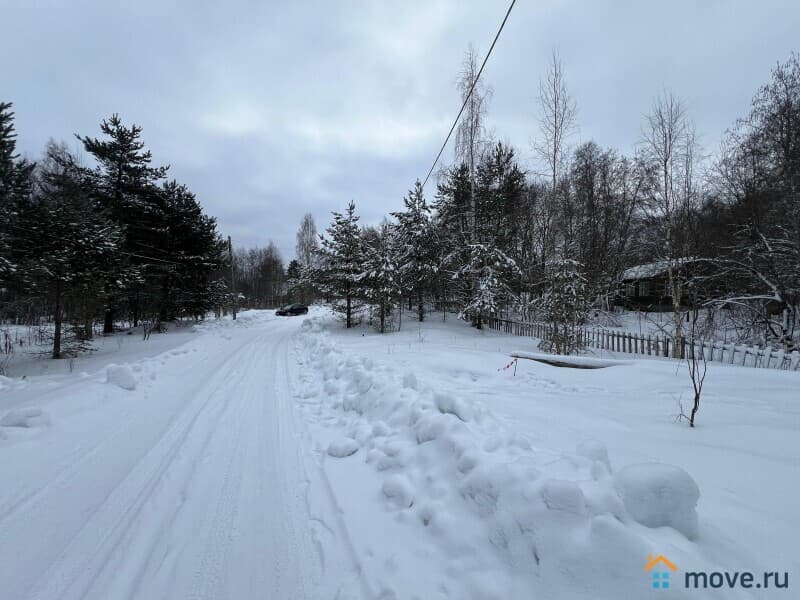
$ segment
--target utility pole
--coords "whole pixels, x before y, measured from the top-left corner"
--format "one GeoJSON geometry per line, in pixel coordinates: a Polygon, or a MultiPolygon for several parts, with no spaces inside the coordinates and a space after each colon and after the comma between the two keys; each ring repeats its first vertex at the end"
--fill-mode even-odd
{"type": "Polygon", "coordinates": [[[237,317],[237,296],[236,289],[235,272],[233,258],[231,237],[228,235],[228,248],[229,254],[231,282],[232,302],[232,317],[235,321],[237,317]]]}

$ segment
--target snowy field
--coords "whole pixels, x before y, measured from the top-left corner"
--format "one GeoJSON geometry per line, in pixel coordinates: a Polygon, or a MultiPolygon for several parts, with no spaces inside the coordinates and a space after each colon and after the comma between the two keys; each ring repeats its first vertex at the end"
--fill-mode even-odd
{"type": "Polygon", "coordinates": [[[536,340],[475,331],[451,316],[434,315],[421,326],[404,317],[402,332],[382,336],[364,327],[347,331],[322,309],[314,309],[309,318],[277,318],[268,312],[244,312],[238,321],[210,322],[142,342],[134,335],[116,350],[99,351],[79,370],[0,380],[0,599],[200,598],[451,599],[791,598],[800,563],[794,544],[800,525],[800,374],[711,364],[696,430],[675,422],[679,400],[688,404],[690,385],[684,366],[671,360],[629,360],[599,369],[566,369],[526,360],[506,369],[512,353],[536,353],[536,340]],[[683,571],[789,571],[789,590],[654,589],[644,567],[649,555],[664,554],[683,571]]]}

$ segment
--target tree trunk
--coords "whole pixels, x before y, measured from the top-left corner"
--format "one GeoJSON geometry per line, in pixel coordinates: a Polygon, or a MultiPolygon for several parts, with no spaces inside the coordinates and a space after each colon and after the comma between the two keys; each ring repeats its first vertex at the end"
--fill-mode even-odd
{"type": "Polygon", "coordinates": [[[385,330],[384,328],[385,326],[385,302],[381,302],[380,305],[380,333],[383,334],[385,330]]]}
{"type": "Polygon", "coordinates": [[[62,304],[61,281],[57,279],[55,290],[54,327],[55,325],[54,333],[52,358],[57,359],[61,357],[62,322],[62,304]]]}
{"type": "Polygon", "coordinates": [[[349,291],[346,294],[346,328],[351,328],[351,297],[349,291]]]}
{"type": "Polygon", "coordinates": [[[681,285],[670,258],[670,263],[668,267],[668,278],[671,291],[673,308],[674,328],[672,358],[682,358],[683,350],[681,341],[682,339],[681,299],[681,285]]]}
{"type": "Polygon", "coordinates": [[[91,340],[93,337],[93,318],[92,311],[88,304],[89,303],[84,303],[83,310],[83,327],[84,331],[83,336],[85,340],[91,340]]]}
{"type": "Polygon", "coordinates": [[[113,334],[113,329],[114,313],[113,308],[110,304],[105,308],[104,323],[103,334],[113,334]]]}
{"type": "Polygon", "coordinates": [[[421,287],[418,291],[418,318],[419,322],[424,322],[424,312],[423,293],[421,287]]]}

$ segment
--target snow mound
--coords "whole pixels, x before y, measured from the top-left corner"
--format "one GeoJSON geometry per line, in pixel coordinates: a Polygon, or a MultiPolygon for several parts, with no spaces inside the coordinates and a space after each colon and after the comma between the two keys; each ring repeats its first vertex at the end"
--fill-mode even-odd
{"type": "Polygon", "coordinates": [[[31,428],[42,427],[50,426],[50,416],[39,407],[27,407],[25,408],[15,409],[8,412],[0,419],[0,426],[5,427],[31,428]]]}
{"type": "Polygon", "coordinates": [[[570,598],[635,597],[643,582],[637,566],[644,556],[657,550],[637,522],[652,527],[668,525],[693,538],[697,532],[697,487],[686,472],[664,466],[628,467],[615,478],[605,445],[595,441],[580,442],[574,455],[535,446],[473,397],[431,389],[409,371],[342,351],[326,330],[310,319],[296,340],[297,357],[304,373],[314,374],[302,380],[301,396],[318,399],[318,403],[304,403],[304,412],[323,438],[340,440],[329,445],[328,454],[336,457],[363,449],[364,463],[374,469],[376,489],[351,492],[361,500],[379,490],[383,509],[394,512],[394,523],[422,527],[431,542],[445,556],[453,556],[453,564],[443,569],[449,597],[522,598],[512,590],[527,590],[525,597],[564,598],[564,590],[585,590],[570,598]]]}
{"type": "Polygon", "coordinates": [[[414,497],[413,488],[410,482],[404,477],[400,475],[392,475],[385,480],[382,486],[382,491],[384,495],[392,504],[398,508],[406,508],[411,507],[414,503],[414,497]]]}
{"type": "Polygon", "coordinates": [[[355,454],[359,448],[358,444],[353,438],[342,438],[333,441],[329,444],[327,452],[331,457],[342,458],[355,454]]]}
{"type": "Polygon", "coordinates": [[[120,365],[110,364],[106,369],[107,383],[115,385],[126,390],[132,390],[136,389],[137,381],[132,369],[126,365],[120,365]]]}
{"type": "Polygon", "coordinates": [[[698,486],[689,474],[679,467],[657,463],[626,466],[614,476],[614,483],[624,503],[626,510],[635,521],[648,527],[670,526],[680,532],[690,539],[696,539],[698,531],[698,518],[696,507],[700,494],[698,486]]]}

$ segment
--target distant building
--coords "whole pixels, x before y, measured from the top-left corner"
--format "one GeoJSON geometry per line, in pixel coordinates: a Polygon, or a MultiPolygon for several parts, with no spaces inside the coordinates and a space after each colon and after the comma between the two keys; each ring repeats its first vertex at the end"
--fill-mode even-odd
{"type": "MultiPolygon", "coordinates": [[[[621,277],[617,296],[616,304],[632,309],[657,311],[662,310],[671,310],[673,306],[672,295],[669,283],[667,259],[655,262],[634,266],[624,271],[621,277]]],[[[680,261],[681,276],[687,278],[689,267],[697,264],[695,258],[685,258],[680,261]]],[[[686,286],[683,286],[681,304],[685,304],[686,296],[686,286]]]]}

